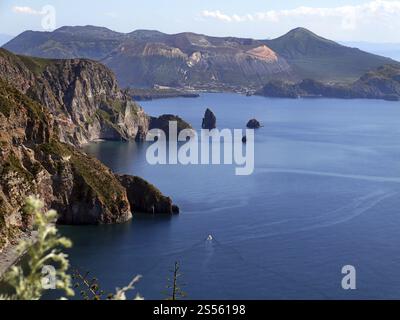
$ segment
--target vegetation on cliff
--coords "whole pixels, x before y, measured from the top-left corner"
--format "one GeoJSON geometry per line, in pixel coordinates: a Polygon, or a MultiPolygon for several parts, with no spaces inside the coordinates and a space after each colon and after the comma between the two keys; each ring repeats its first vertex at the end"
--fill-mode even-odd
{"type": "MultiPolygon", "coordinates": [[[[87,155],[72,145],[59,141],[59,132],[64,129],[56,122],[54,115],[43,106],[4,81],[0,80],[0,142],[1,146],[0,155],[0,250],[6,245],[16,240],[21,233],[29,233],[32,226],[32,218],[24,214],[23,207],[25,198],[33,194],[40,196],[44,201],[46,208],[53,208],[59,212],[58,223],[69,224],[87,224],[120,223],[129,220],[132,216],[131,204],[128,199],[127,190],[120,182],[113,172],[99,161],[87,155]]],[[[154,213],[158,213],[159,204],[164,198],[156,188],[145,188],[146,184],[140,184],[134,189],[138,194],[135,201],[143,197],[147,207],[154,206],[154,213]]],[[[165,205],[160,212],[168,213],[165,205]]],[[[116,110],[124,106],[113,105],[116,110]]]]}
{"type": "Polygon", "coordinates": [[[32,220],[22,212],[23,205],[26,197],[35,193],[45,200],[46,208],[56,208],[60,213],[60,223],[106,223],[127,221],[131,216],[131,212],[125,189],[119,183],[112,172],[98,161],[82,153],[70,145],[62,143],[57,140],[57,130],[52,117],[43,107],[14,88],[0,80],[0,99],[8,106],[7,110],[2,109],[0,113],[0,140],[2,147],[0,151],[0,174],[1,221],[0,232],[3,236],[1,248],[17,237],[20,232],[29,232],[32,220]]]}
{"type": "Polygon", "coordinates": [[[117,176],[122,185],[126,188],[129,201],[134,212],[147,213],[153,214],[157,213],[166,214],[175,214],[179,213],[179,208],[175,205],[173,205],[171,198],[165,196],[153,185],[143,179],[139,177],[125,175],[117,176]]]}
{"type": "MultiPolygon", "coordinates": [[[[97,139],[126,140],[142,139],[148,129],[149,118],[140,107],[129,96],[119,89],[115,76],[108,68],[96,62],[82,59],[64,60],[52,60],[22,56],[17,56],[3,49],[0,49],[0,77],[7,82],[34,100],[47,108],[54,118],[60,128],[58,133],[60,141],[78,145],[97,139]]],[[[4,102],[0,104],[4,110],[4,102]]]]}
{"type": "Polygon", "coordinates": [[[65,176],[72,175],[72,180],[67,183],[72,183],[72,187],[69,191],[67,201],[63,201],[58,203],[52,203],[52,207],[56,209],[61,213],[58,222],[64,224],[83,224],[114,223],[123,222],[129,220],[131,216],[131,209],[127,200],[126,190],[121,185],[112,172],[99,161],[79,151],[73,147],[55,140],[51,140],[48,143],[37,146],[38,153],[43,153],[44,158],[50,156],[51,160],[49,162],[45,161],[44,165],[52,175],[55,192],[65,192],[65,187],[63,183],[58,184],[65,176]]]}

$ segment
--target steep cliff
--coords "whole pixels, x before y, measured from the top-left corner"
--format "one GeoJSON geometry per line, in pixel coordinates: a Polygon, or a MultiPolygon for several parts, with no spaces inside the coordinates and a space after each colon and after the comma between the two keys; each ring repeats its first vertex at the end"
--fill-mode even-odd
{"type": "Polygon", "coordinates": [[[97,160],[83,153],[74,146],[59,141],[60,128],[52,115],[45,106],[41,105],[0,79],[0,243],[0,253],[2,248],[22,233],[29,232],[32,220],[23,211],[24,200],[30,195],[37,195],[44,200],[46,207],[56,209],[59,214],[58,224],[103,224],[124,222],[132,218],[132,212],[175,213],[180,210],[173,205],[171,199],[164,196],[159,190],[142,179],[126,176],[122,181],[108,168],[97,160]],[[130,181],[126,185],[121,182],[130,181]]]}
{"type": "Polygon", "coordinates": [[[30,224],[30,218],[23,213],[22,207],[27,196],[32,195],[37,195],[45,201],[47,207],[58,209],[60,216],[59,223],[84,224],[110,223],[127,221],[131,216],[131,211],[126,192],[112,172],[98,161],[82,153],[71,146],[57,141],[58,131],[53,119],[44,106],[40,105],[17,90],[0,81],[0,185],[0,248],[21,232],[29,230],[30,224]]]}
{"type": "Polygon", "coordinates": [[[119,89],[115,76],[109,69],[99,63],[93,61],[77,59],[69,60],[51,60],[21,56],[17,56],[3,49],[0,49],[0,77],[33,99],[46,106],[54,116],[55,121],[59,128],[59,140],[78,145],[97,139],[120,140],[142,140],[146,133],[149,125],[149,118],[144,112],[142,108],[132,101],[130,97],[119,89]]]}
{"type": "Polygon", "coordinates": [[[153,185],[143,179],[139,177],[135,177],[126,175],[117,176],[122,185],[126,188],[128,197],[131,207],[135,212],[155,214],[155,213],[164,214],[179,214],[179,208],[173,204],[171,198],[165,196],[153,185]]]}

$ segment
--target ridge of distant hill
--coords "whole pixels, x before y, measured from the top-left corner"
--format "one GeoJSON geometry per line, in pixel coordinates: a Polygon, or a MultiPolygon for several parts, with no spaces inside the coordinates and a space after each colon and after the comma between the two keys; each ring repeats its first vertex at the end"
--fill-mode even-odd
{"type": "Polygon", "coordinates": [[[110,67],[115,73],[121,86],[128,87],[150,87],[157,85],[176,87],[191,87],[199,89],[217,89],[226,90],[257,89],[272,80],[296,81],[308,78],[326,82],[353,82],[368,71],[386,64],[398,64],[394,60],[341,45],[333,41],[323,38],[304,28],[297,28],[276,39],[270,40],[258,40],[246,38],[226,37],[214,37],[192,33],[167,34],[151,30],[137,30],[130,33],[119,33],[102,27],[88,26],[76,27],[63,27],[51,32],[26,31],[7,43],[4,48],[18,54],[49,58],[86,58],[100,61],[110,67]]]}

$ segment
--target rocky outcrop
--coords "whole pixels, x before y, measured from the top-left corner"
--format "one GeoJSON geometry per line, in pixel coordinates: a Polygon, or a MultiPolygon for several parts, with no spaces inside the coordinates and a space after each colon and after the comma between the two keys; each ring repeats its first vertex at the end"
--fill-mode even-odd
{"type": "Polygon", "coordinates": [[[59,137],[61,141],[77,145],[83,144],[96,139],[119,140],[141,140],[146,133],[149,125],[149,118],[140,106],[131,100],[130,96],[119,89],[115,76],[109,69],[102,65],[93,61],[79,59],[67,60],[49,60],[36,58],[17,56],[0,48],[0,77],[33,99],[46,106],[54,116],[55,121],[59,127],[59,137]]]}
{"type": "MultiPolygon", "coordinates": [[[[36,79],[34,73],[29,70],[22,59],[15,55],[5,50],[0,48],[0,78],[5,81],[9,83],[22,92],[26,93],[31,87],[35,85],[36,79]]],[[[37,59],[38,61],[42,59],[37,59]]]]}
{"type": "Polygon", "coordinates": [[[151,116],[149,129],[159,129],[163,131],[166,135],[167,139],[169,136],[169,124],[172,120],[173,121],[177,123],[177,131],[178,135],[182,130],[187,129],[193,129],[191,125],[181,118],[179,116],[166,114],[156,118],[157,117],[152,117],[151,116]]]}
{"type": "Polygon", "coordinates": [[[132,216],[131,211],[126,192],[114,175],[112,171],[97,160],[78,151],[71,146],[54,141],[50,141],[49,143],[41,145],[35,147],[36,158],[50,175],[53,197],[51,197],[50,207],[56,209],[59,214],[58,223],[78,225],[85,224],[100,224],[121,223],[129,220],[132,216]]]}
{"type": "Polygon", "coordinates": [[[248,127],[246,128],[253,129],[257,129],[261,127],[261,123],[257,120],[256,119],[252,119],[250,120],[249,120],[246,126],[248,127]]]}
{"type": "Polygon", "coordinates": [[[58,224],[104,224],[125,222],[132,217],[132,202],[138,210],[165,213],[174,213],[178,211],[177,207],[172,205],[171,199],[163,196],[160,191],[140,178],[132,178],[134,187],[129,184],[129,198],[127,190],[113,172],[99,161],[87,155],[72,145],[59,141],[60,127],[54,117],[45,106],[41,105],[0,79],[0,242],[0,253],[4,246],[31,230],[31,218],[24,213],[23,208],[26,198],[31,195],[36,195],[44,201],[47,209],[52,208],[57,210],[59,214],[58,224]]]}
{"type": "Polygon", "coordinates": [[[207,107],[204,117],[202,121],[202,128],[205,129],[211,130],[216,128],[216,117],[214,113],[209,109],[207,107]]]}
{"type": "Polygon", "coordinates": [[[129,202],[133,211],[136,213],[163,214],[179,214],[179,208],[173,204],[171,198],[163,196],[162,194],[156,187],[139,177],[130,176],[127,175],[117,176],[122,185],[126,188],[129,202]]]}
{"type": "Polygon", "coordinates": [[[400,67],[395,65],[385,65],[373,71],[368,72],[355,82],[351,84],[328,84],[309,79],[304,80],[298,83],[290,83],[279,81],[270,82],[261,90],[257,92],[257,94],[270,97],[285,97],[289,98],[310,97],[324,97],[335,98],[352,99],[356,98],[363,99],[380,99],[392,101],[400,101],[400,67]]]}
{"type": "Polygon", "coordinates": [[[277,80],[276,80],[268,82],[261,90],[260,90],[255,93],[256,94],[268,97],[279,98],[291,98],[295,99],[300,97],[302,93],[296,84],[277,80]]]}
{"type": "Polygon", "coordinates": [[[386,65],[374,70],[370,71],[364,75],[357,81],[352,85],[352,91],[355,92],[358,96],[366,98],[375,98],[388,100],[393,101],[400,101],[400,66],[396,65],[386,65]]]}
{"type": "Polygon", "coordinates": [[[115,77],[109,69],[100,64],[84,60],[64,60],[59,65],[53,64],[45,70],[43,74],[48,82],[52,92],[56,94],[56,98],[73,124],[78,128],[74,130],[74,137],[81,144],[95,139],[118,140],[131,140],[135,139],[146,131],[149,123],[149,119],[140,106],[131,100],[129,96],[122,92],[118,87],[115,77]]]}
{"type": "Polygon", "coordinates": [[[17,90],[0,81],[0,211],[0,233],[2,241],[0,247],[4,246],[21,232],[29,230],[31,221],[29,217],[24,214],[22,209],[26,198],[30,195],[37,195],[44,200],[47,208],[57,209],[60,215],[59,222],[69,224],[92,224],[124,222],[131,218],[131,211],[126,192],[114,175],[110,170],[98,161],[82,153],[70,145],[58,142],[58,129],[53,118],[47,111],[45,107],[40,105],[17,90]]]}

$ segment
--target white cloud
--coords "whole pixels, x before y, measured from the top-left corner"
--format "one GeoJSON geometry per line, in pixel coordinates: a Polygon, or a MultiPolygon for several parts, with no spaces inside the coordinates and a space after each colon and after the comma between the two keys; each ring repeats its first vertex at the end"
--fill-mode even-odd
{"type": "Polygon", "coordinates": [[[32,8],[28,6],[15,6],[12,8],[13,12],[20,14],[35,15],[43,15],[46,13],[42,10],[37,10],[32,8]]]}
{"type": "Polygon", "coordinates": [[[228,22],[232,22],[233,20],[234,19],[230,16],[225,14],[222,14],[219,10],[213,11],[204,10],[202,13],[202,16],[208,18],[214,18],[223,21],[228,22]]]}
{"type": "Polygon", "coordinates": [[[304,6],[293,9],[285,10],[272,10],[263,12],[249,13],[240,15],[234,14],[230,15],[219,11],[209,11],[205,10],[201,13],[203,17],[216,19],[225,22],[240,22],[238,23],[260,21],[274,23],[291,20],[308,22],[312,21],[321,22],[324,20],[334,19],[339,21],[343,30],[355,30],[360,24],[371,23],[382,23],[388,26],[392,23],[400,21],[400,1],[379,0],[375,0],[358,5],[351,5],[327,8],[328,7],[308,7],[304,6]]]}

